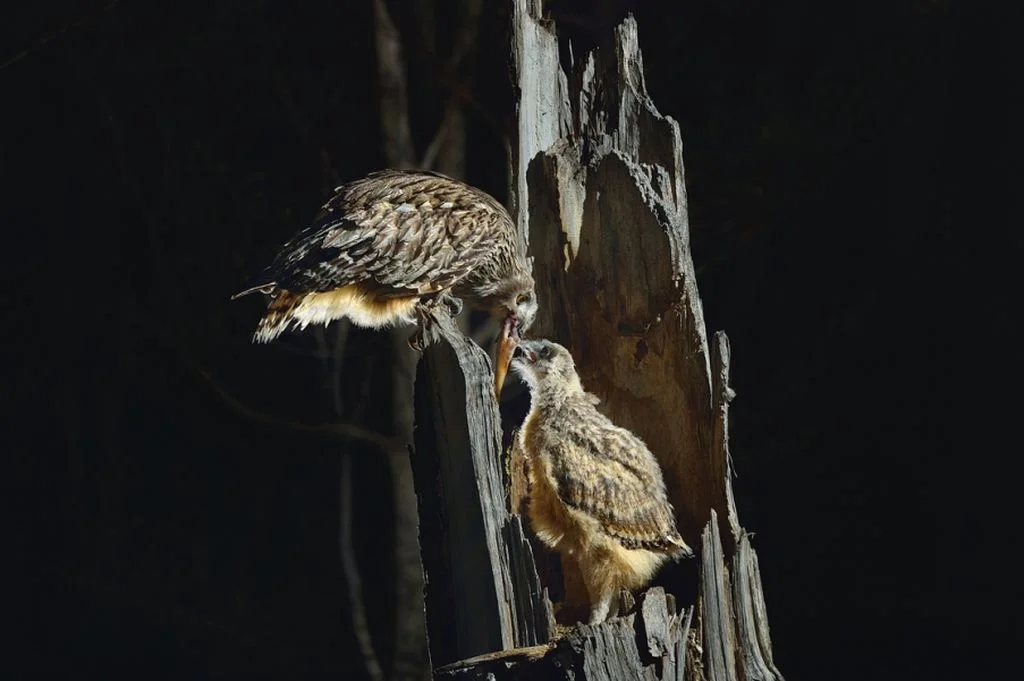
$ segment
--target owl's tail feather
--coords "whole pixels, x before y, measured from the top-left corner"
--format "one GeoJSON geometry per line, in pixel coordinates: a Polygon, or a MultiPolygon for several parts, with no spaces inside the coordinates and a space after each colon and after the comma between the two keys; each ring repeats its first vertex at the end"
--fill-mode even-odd
{"type": "Polygon", "coordinates": [[[268,343],[287,330],[292,323],[296,321],[295,312],[303,299],[302,294],[294,294],[287,291],[280,291],[271,302],[266,312],[258,324],[253,337],[253,343],[268,343]]]}

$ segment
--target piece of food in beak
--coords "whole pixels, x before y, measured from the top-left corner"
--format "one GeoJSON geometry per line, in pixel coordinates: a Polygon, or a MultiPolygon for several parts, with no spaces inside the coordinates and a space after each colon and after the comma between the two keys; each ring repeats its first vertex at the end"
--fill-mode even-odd
{"type": "Polygon", "coordinates": [[[509,317],[504,320],[501,333],[498,340],[495,367],[495,396],[499,399],[513,353],[517,343],[516,323],[513,317],[509,317]]]}

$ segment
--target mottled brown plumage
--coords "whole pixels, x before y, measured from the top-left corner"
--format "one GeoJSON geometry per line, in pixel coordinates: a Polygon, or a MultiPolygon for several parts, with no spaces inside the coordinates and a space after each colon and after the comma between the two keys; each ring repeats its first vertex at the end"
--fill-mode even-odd
{"type": "Polygon", "coordinates": [[[282,247],[272,264],[235,298],[257,290],[271,295],[271,301],[255,332],[254,341],[268,342],[290,328],[319,324],[346,317],[359,326],[379,328],[420,322],[423,332],[440,302],[451,302],[452,295],[509,320],[505,330],[515,335],[533,322],[537,308],[530,266],[507,210],[487,193],[443,175],[424,171],[384,170],[338,187],[312,223],[282,247]]]}
{"type": "Polygon", "coordinates": [[[678,532],[659,464],[643,441],[628,430],[618,427],[596,409],[597,398],[583,389],[570,354],[563,346],[549,341],[520,341],[511,364],[531,388],[531,409],[519,433],[519,441],[526,458],[530,487],[528,513],[533,530],[546,545],[577,562],[591,602],[591,623],[597,623],[618,612],[619,588],[635,590],[647,584],[665,561],[693,555],[678,532]]]}

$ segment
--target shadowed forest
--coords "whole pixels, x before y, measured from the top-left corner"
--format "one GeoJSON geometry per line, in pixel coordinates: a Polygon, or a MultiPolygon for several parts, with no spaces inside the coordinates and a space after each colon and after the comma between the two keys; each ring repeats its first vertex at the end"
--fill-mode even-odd
{"type": "MultiPolygon", "coordinates": [[[[7,297],[8,358],[16,368],[7,395],[19,402],[8,446],[14,466],[12,554],[25,607],[15,644],[26,657],[24,678],[53,675],[95,679],[126,671],[152,678],[367,678],[339,553],[339,507],[351,504],[352,540],[369,632],[386,677],[396,663],[395,485],[386,459],[320,424],[356,423],[373,432],[388,429],[393,389],[379,335],[352,328],[341,356],[331,330],[292,334],[269,346],[250,343],[262,302],[228,298],[313,216],[333,186],[386,166],[373,2],[40,2],[3,29],[0,75],[6,120],[2,137],[7,268],[20,283],[7,297]],[[348,495],[340,484],[343,459],[351,466],[348,495]]],[[[939,640],[954,642],[951,666],[969,651],[940,593],[967,588],[947,547],[963,545],[967,526],[944,512],[954,425],[966,418],[949,396],[978,323],[996,335],[1009,320],[993,298],[970,299],[956,281],[965,252],[951,229],[957,187],[948,170],[957,20],[944,0],[860,3],[841,9],[803,1],[667,2],[551,2],[560,27],[582,47],[599,40],[628,8],[637,18],[649,92],[659,110],[681,122],[693,252],[708,330],[727,330],[732,346],[731,442],[737,503],[759,553],[776,661],[788,679],[916,678],[936,663],[924,656],[939,640]]],[[[482,3],[468,55],[445,62],[466,28],[453,3],[390,2],[406,60],[412,137],[417,159],[444,157],[446,143],[431,145],[450,105],[460,111],[463,178],[505,202],[508,192],[506,145],[516,129],[506,3],[482,3]]]]}

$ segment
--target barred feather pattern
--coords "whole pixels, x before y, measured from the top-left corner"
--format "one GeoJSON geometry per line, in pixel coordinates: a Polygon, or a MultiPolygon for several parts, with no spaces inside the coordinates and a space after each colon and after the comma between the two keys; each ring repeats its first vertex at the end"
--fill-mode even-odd
{"type": "Polygon", "coordinates": [[[533,436],[528,451],[536,453],[561,503],[595,519],[604,533],[627,549],[641,548],[680,557],[689,552],[676,527],[673,507],[669,501],[662,473],[657,461],[644,442],[632,432],[615,425],[595,408],[596,397],[581,390],[554,399],[548,394],[535,395],[536,409],[531,408],[531,416],[537,420],[532,429],[522,432],[533,436]]]}
{"type": "Polygon", "coordinates": [[[519,442],[526,458],[530,489],[527,507],[532,529],[547,546],[576,560],[592,601],[591,623],[600,622],[613,610],[619,588],[636,589],[646,584],[666,560],[693,556],[693,552],[680,536],[659,464],[643,440],[630,431],[616,425],[597,409],[598,398],[583,389],[570,354],[563,346],[544,340],[523,340],[511,367],[530,385],[531,409],[519,433],[519,442]]]}
{"type": "Polygon", "coordinates": [[[487,193],[443,175],[425,171],[384,170],[338,187],[310,225],[282,246],[273,263],[236,297],[259,290],[270,294],[273,299],[257,333],[257,340],[270,340],[290,325],[331,321],[327,313],[301,320],[294,316],[303,310],[303,297],[357,286],[345,297],[347,308],[339,302],[331,314],[350,317],[355,323],[369,327],[412,322],[408,303],[430,294],[448,290],[478,307],[490,308],[521,291],[533,293],[533,278],[515,227],[506,209],[487,193]],[[393,300],[401,300],[404,304],[387,306],[393,300]],[[377,318],[393,308],[394,315],[377,318]]]}

